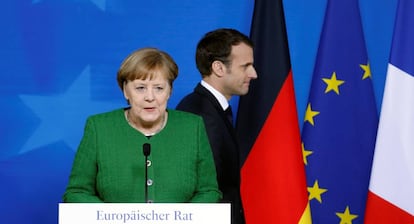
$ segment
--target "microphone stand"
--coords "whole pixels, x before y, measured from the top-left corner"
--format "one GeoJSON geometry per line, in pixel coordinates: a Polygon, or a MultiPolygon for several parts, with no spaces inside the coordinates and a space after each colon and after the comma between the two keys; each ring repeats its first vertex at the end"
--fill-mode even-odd
{"type": "Polygon", "coordinates": [[[151,145],[148,143],[144,143],[143,146],[143,153],[145,157],[145,175],[145,202],[148,203],[148,167],[147,160],[148,162],[148,157],[150,154],[151,149],[151,145]]]}

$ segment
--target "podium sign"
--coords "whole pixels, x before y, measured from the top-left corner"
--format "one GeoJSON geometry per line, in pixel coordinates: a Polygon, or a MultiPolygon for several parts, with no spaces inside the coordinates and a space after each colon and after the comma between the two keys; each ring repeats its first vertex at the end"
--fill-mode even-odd
{"type": "Polygon", "coordinates": [[[231,224],[230,204],[226,203],[59,203],[59,224],[213,224],[231,224]]]}

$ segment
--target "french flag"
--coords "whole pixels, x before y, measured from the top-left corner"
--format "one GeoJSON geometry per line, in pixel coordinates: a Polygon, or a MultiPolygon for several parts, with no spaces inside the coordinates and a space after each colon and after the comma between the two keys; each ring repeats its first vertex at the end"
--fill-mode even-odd
{"type": "Polygon", "coordinates": [[[368,196],[365,218],[365,223],[369,224],[374,223],[414,223],[414,12],[414,0],[400,0],[398,4],[392,45],[383,99],[375,151],[368,196]]]}

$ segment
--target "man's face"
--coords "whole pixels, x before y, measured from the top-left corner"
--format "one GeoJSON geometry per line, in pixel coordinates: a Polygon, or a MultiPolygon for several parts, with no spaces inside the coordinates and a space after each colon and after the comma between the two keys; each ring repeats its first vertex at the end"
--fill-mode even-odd
{"type": "Polygon", "coordinates": [[[257,78],[257,74],[255,69],[253,65],[253,49],[249,46],[244,43],[241,43],[232,47],[232,51],[230,56],[231,62],[230,66],[227,68],[226,66],[226,73],[223,78],[224,78],[223,89],[223,95],[229,98],[234,95],[244,95],[248,93],[249,89],[250,81],[257,78]]]}

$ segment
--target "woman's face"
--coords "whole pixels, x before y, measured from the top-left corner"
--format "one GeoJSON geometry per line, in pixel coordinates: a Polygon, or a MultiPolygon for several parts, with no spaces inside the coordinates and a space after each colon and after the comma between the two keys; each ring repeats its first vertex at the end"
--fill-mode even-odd
{"type": "Polygon", "coordinates": [[[162,74],[158,73],[152,79],[148,78],[144,80],[137,79],[132,81],[127,81],[124,85],[124,94],[125,98],[129,101],[131,108],[131,115],[136,122],[143,126],[151,126],[163,121],[167,106],[167,102],[170,96],[171,92],[171,88],[166,78],[162,74]]]}

